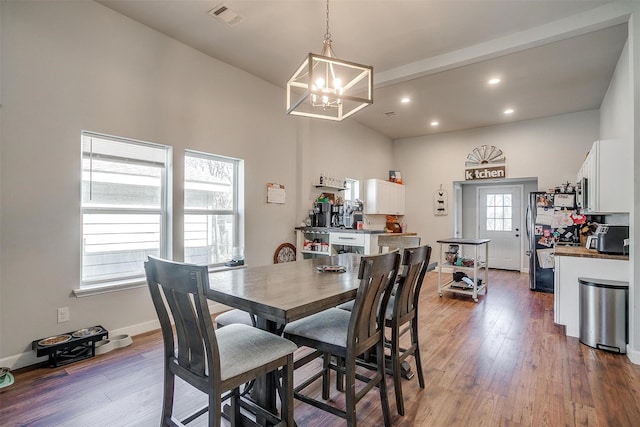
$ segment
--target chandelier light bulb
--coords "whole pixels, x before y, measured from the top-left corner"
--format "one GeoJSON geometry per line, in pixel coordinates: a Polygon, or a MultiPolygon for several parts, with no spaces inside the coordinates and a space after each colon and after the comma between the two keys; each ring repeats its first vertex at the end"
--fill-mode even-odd
{"type": "Polygon", "coordinates": [[[342,87],[342,80],[340,78],[336,78],[333,80],[333,84],[334,88],[339,89],[343,88],[342,87]]]}
{"type": "Polygon", "coordinates": [[[321,77],[316,79],[316,87],[319,88],[323,88],[325,83],[323,77],[322,79],[321,77]]]}

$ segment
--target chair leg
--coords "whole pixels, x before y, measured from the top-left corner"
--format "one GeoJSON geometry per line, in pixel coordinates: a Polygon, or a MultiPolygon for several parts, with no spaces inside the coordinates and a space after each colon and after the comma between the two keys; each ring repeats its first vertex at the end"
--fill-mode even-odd
{"type": "MultiPolygon", "coordinates": [[[[344,391],[344,374],[339,371],[336,371],[336,390],[342,392],[344,391]]],[[[339,368],[343,368],[344,370],[345,365],[345,361],[343,357],[336,356],[336,363],[339,368]]]]}
{"type": "MultiPolygon", "coordinates": [[[[220,427],[222,414],[221,407],[222,401],[221,403],[221,398],[220,394],[216,393],[209,393],[209,427],[220,427]]],[[[232,421],[233,423],[233,416],[232,421]]]]}
{"type": "Polygon", "coordinates": [[[283,394],[281,396],[281,418],[285,421],[287,426],[291,427],[295,426],[294,414],[293,391],[294,386],[293,377],[293,355],[289,355],[287,359],[287,365],[283,366],[282,371],[283,394]]]}
{"type": "Polygon", "coordinates": [[[242,420],[240,414],[240,393],[239,388],[232,389],[232,394],[230,399],[231,405],[231,423],[232,427],[237,427],[242,426],[242,420]]]}
{"type": "Polygon", "coordinates": [[[386,382],[385,378],[386,374],[385,360],[384,347],[384,334],[379,341],[377,345],[377,357],[378,373],[382,376],[379,385],[379,389],[383,413],[384,423],[385,427],[390,427],[391,425],[389,406],[386,389],[386,382]]]}
{"type": "Polygon", "coordinates": [[[418,337],[418,326],[417,316],[412,320],[411,331],[411,336],[412,344],[415,345],[414,357],[416,365],[420,388],[425,388],[424,378],[422,366],[421,362],[421,358],[419,342],[418,337]]]}
{"type": "Polygon", "coordinates": [[[348,427],[356,427],[356,408],[355,369],[355,360],[348,359],[345,364],[346,366],[345,374],[346,386],[345,390],[346,410],[346,419],[348,427]]]}
{"type": "Polygon", "coordinates": [[[165,366],[164,385],[163,398],[162,417],[161,426],[169,425],[171,424],[167,421],[172,419],[173,402],[174,400],[175,377],[169,370],[169,366],[165,366]]]}
{"type": "Polygon", "coordinates": [[[323,370],[322,393],[322,397],[325,401],[329,399],[330,377],[330,371],[329,367],[331,354],[327,353],[323,353],[323,370]]]}
{"type": "Polygon", "coordinates": [[[400,348],[399,345],[399,329],[397,325],[392,327],[391,348],[391,358],[392,372],[394,387],[397,410],[399,415],[404,415],[404,408],[401,378],[400,348]]]}

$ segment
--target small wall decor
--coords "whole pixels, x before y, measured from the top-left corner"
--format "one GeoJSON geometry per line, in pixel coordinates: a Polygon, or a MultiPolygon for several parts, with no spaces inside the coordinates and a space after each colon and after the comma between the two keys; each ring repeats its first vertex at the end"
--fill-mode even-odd
{"type": "Polygon", "coordinates": [[[267,183],[267,203],[284,204],[286,199],[286,194],[284,185],[272,183],[267,183]]]}
{"type": "Polygon", "coordinates": [[[448,196],[447,192],[443,189],[441,184],[439,189],[435,191],[434,196],[434,215],[439,216],[443,216],[448,214],[448,196]]]}

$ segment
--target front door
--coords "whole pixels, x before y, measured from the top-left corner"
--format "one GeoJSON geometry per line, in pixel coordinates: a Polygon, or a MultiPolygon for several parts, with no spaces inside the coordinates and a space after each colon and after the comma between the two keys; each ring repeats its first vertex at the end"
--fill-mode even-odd
{"type": "Polygon", "coordinates": [[[491,187],[478,187],[478,238],[486,238],[491,239],[489,246],[489,257],[488,264],[490,268],[494,268],[519,271],[521,266],[521,226],[522,186],[491,186],[491,187]]]}

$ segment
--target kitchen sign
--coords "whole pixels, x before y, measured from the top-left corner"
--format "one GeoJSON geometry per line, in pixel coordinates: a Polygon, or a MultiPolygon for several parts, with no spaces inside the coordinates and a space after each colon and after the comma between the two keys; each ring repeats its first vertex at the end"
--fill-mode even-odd
{"type": "Polygon", "coordinates": [[[495,167],[473,168],[469,169],[465,169],[465,180],[472,180],[491,179],[506,178],[506,166],[497,166],[495,167]]]}
{"type": "Polygon", "coordinates": [[[465,162],[465,180],[506,179],[506,168],[505,164],[506,158],[503,154],[502,150],[498,149],[494,146],[483,145],[474,149],[469,153],[465,162]]]}

